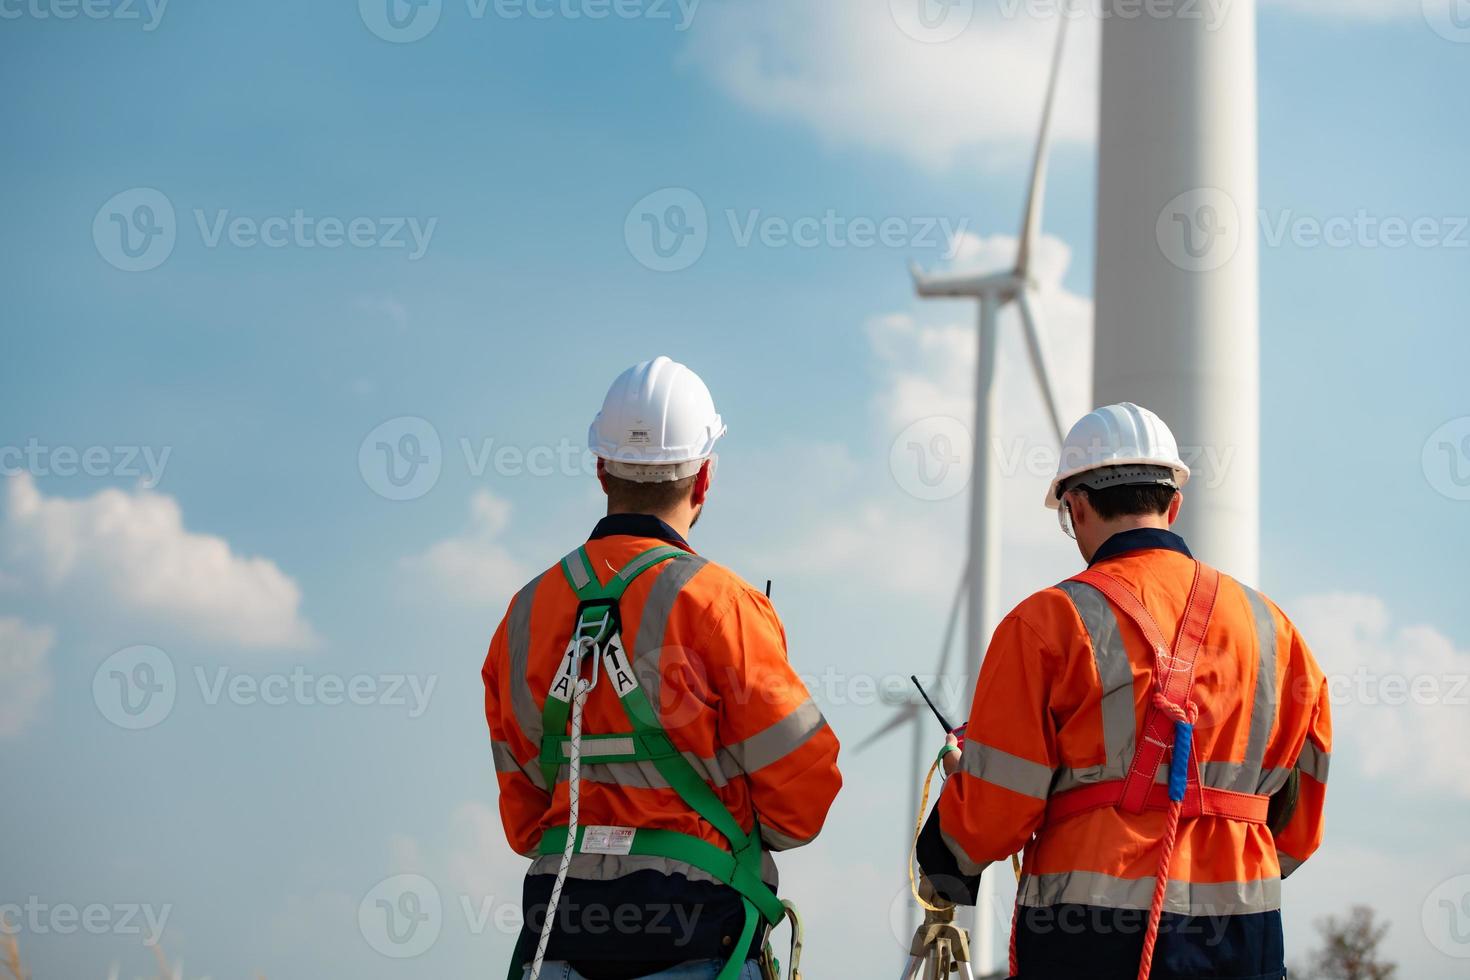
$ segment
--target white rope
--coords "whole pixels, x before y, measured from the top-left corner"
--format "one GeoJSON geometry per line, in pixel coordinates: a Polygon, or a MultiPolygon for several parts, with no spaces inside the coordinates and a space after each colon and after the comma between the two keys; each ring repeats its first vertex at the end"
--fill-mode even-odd
{"type": "Polygon", "coordinates": [[[556,911],[576,846],[579,812],[582,718],[585,701],[590,690],[595,687],[600,675],[598,650],[593,637],[581,637],[578,660],[590,650],[592,657],[591,681],[578,677],[573,695],[570,726],[568,776],[568,805],[569,815],[566,840],[556,878],[553,885],[531,970],[528,980],[539,980],[554,921],[556,911]]]}

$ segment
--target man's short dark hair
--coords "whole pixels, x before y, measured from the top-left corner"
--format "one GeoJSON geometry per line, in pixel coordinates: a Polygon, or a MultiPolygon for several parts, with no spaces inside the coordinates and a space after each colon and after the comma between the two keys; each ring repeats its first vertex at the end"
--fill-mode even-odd
{"type": "Polygon", "coordinates": [[[698,474],[674,481],[654,482],[637,482],[616,477],[609,473],[603,474],[610,507],[616,511],[634,513],[655,514],[664,512],[676,506],[688,497],[698,474]]]}
{"type": "Polygon", "coordinates": [[[1093,510],[1105,521],[1127,516],[1166,514],[1174,496],[1178,492],[1175,488],[1159,484],[1142,484],[1138,485],[1120,485],[1097,489],[1080,486],[1076,488],[1085,494],[1093,510]]]}

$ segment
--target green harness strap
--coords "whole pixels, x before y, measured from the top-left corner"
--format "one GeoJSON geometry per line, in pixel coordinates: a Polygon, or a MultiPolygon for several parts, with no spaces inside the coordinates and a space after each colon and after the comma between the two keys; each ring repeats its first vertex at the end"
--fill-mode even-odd
{"type": "MultiPolygon", "coordinates": [[[[739,940],[716,980],[735,980],[761,918],[773,926],[784,918],[785,907],[763,880],[759,827],[746,834],[730,811],[669,738],[637,680],[621,642],[618,603],[627,586],[644,571],[686,552],[671,546],[659,546],[637,555],[605,585],[599,583],[584,547],[563,559],[562,571],[580,599],[576,625],[566,655],[544,705],[542,749],[539,761],[547,787],[555,787],[560,768],[570,757],[570,739],[565,734],[573,691],[584,655],[589,653],[607,660],[607,681],[613,684],[633,731],[626,734],[582,735],[582,756],[587,763],[650,762],[681,799],[731,843],[729,852],[697,837],[667,830],[636,828],[626,853],[664,857],[697,867],[741,894],[746,920],[739,940]]],[[[539,848],[540,854],[561,854],[566,843],[566,826],[545,830],[539,848]]],[[[579,827],[575,850],[582,852],[587,826],[579,827]]]]}

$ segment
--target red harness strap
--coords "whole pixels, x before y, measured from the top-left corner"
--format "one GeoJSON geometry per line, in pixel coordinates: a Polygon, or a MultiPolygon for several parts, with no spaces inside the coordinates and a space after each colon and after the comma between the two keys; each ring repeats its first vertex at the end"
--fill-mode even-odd
{"type": "MultiPolygon", "coordinates": [[[[1092,568],[1071,579],[1096,588],[1135,623],[1154,651],[1157,692],[1176,711],[1167,712],[1155,702],[1146,709],[1141,736],[1126,779],[1094,783],[1057,793],[1047,803],[1046,826],[1094,809],[1117,807],[1132,813],[1170,808],[1168,786],[1155,781],[1166,752],[1174,745],[1174,712],[1187,712],[1196,661],[1201,651],[1219,588],[1220,572],[1197,562],[1195,577],[1172,653],[1156,621],[1133,592],[1108,573],[1092,568]]],[[[1269,797],[1202,786],[1197,759],[1192,752],[1188,765],[1188,780],[1181,811],[1183,817],[1212,816],[1262,824],[1266,823],[1269,797]]]]}
{"type": "MultiPolygon", "coordinates": [[[[1171,651],[1156,621],[1136,595],[1110,574],[1091,568],[1072,579],[1096,588],[1136,624],[1154,652],[1155,691],[1144,715],[1142,731],[1126,777],[1062,792],[1049,799],[1045,825],[1095,809],[1114,806],[1135,814],[1150,810],[1166,810],[1167,816],[1138,978],[1149,978],[1180,820],[1205,814],[1256,823],[1266,823],[1269,798],[1202,786],[1197,755],[1193,742],[1193,726],[1198,716],[1198,706],[1190,697],[1197,659],[1201,651],[1219,590],[1220,572],[1197,561],[1188,601],[1171,651]],[[1155,781],[1166,752],[1171,753],[1169,783],[1161,784],[1155,781]]],[[[1016,971],[1013,930],[1012,973],[1016,971]]]]}

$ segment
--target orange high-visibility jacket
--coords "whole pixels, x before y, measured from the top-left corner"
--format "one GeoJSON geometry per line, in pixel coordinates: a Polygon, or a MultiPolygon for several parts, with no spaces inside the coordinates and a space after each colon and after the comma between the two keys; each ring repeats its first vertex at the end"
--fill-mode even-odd
{"type": "MultiPolygon", "coordinates": [[[[768,599],[730,571],[691,552],[658,565],[635,578],[620,601],[622,632],[639,683],[657,709],[667,734],[748,833],[757,821],[766,850],[795,848],[814,839],[839,788],[838,740],[787,659],[784,630],[768,599]]],[[[567,767],[562,765],[556,787],[546,788],[539,765],[543,705],[572,633],[579,600],[557,564],[517,593],[491,643],[483,671],[485,707],[500,792],[499,804],[507,840],[517,852],[534,857],[543,830],[567,823],[567,767]]],[[[650,762],[600,763],[584,760],[581,767],[580,823],[661,829],[697,836],[728,851],[728,842],[686,805],[650,762]]],[[[595,883],[623,883],[619,895],[648,906],[688,900],[711,886],[709,875],[669,858],[634,855],[576,854],[562,904],[586,905],[595,883]]],[[[722,884],[734,913],[713,935],[690,942],[716,944],[710,949],[672,950],[645,936],[604,936],[583,929],[582,938],[553,939],[552,958],[595,960],[726,958],[730,932],[738,936],[743,919],[737,894],[722,884]]],[[[585,548],[602,582],[636,556],[661,544],[688,545],[661,521],[642,515],[615,515],[602,520],[585,548]]],[[[599,683],[586,699],[583,730],[589,734],[628,732],[631,726],[611,684],[599,683]]],[[[529,877],[554,875],[559,854],[533,861],[529,877]]],[[[766,879],[775,885],[775,866],[767,857],[766,879]]]]}
{"type": "MultiPolygon", "coordinates": [[[[1092,586],[1068,581],[1027,598],[997,627],[978,678],[959,771],[947,784],[938,806],[941,835],[965,875],[1025,848],[1018,900],[1023,909],[1073,905],[1118,909],[1148,909],[1152,896],[1166,814],[1158,809],[1136,814],[1109,807],[1047,823],[1048,798],[1071,788],[1126,776],[1154,687],[1154,656],[1134,623],[1092,586]]],[[[1311,856],[1321,841],[1331,728],[1325,677],[1295,627],[1272,601],[1224,576],[1195,673],[1192,696],[1201,709],[1194,735],[1202,785],[1269,797],[1297,773],[1301,789],[1295,812],[1278,835],[1264,825],[1205,815],[1182,822],[1164,912],[1190,916],[1241,916],[1280,910],[1280,880],[1311,856]]],[[[1166,532],[1134,531],[1117,536],[1100,550],[1094,566],[1119,580],[1140,599],[1168,638],[1175,636],[1196,568],[1180,538],[1166,532]]]]}

